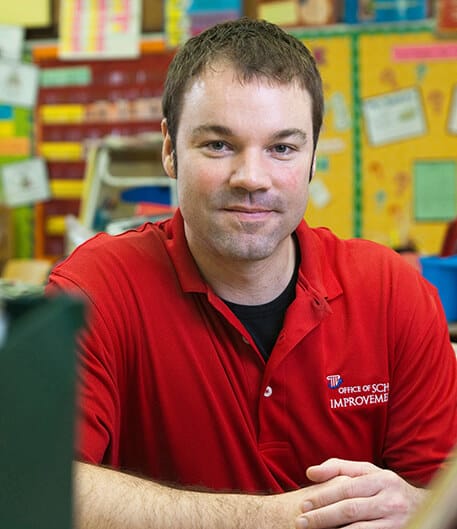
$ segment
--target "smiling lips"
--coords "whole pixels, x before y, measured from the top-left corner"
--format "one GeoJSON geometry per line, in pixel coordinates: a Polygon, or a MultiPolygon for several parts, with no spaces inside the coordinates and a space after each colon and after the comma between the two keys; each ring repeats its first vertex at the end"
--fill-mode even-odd
{"type": "Polygon", "coordinates": [[[231,211],[245,213],[251,214],[262,213],[267,213],[272,211],[271,209],[261,208],[249,208],[241,206],[231,206],[227,207],[222,208],[227,211],[231,211]]]}
{"type": "Polygon", "coordinates": [[[223,212],[224,211],[237,217],[241,220],[246,221],[254,221],[263,220],[272,213],[275,211],[271,209],[259,208],[249,208],[243,207],[233,206],[223,208],[223,212]]]}

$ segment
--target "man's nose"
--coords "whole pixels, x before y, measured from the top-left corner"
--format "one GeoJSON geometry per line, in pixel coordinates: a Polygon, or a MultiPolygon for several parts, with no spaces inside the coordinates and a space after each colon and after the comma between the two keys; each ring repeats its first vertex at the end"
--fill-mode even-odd
{"type": "Polygon", "coordinates": [[[232,173],[230,179],[230,186],[235,187],[242,188],[250,192],[258,190],[265,190],[271,187],[271,178],[269,165],[260,151],[248,150],[238,154],[235,158],[232,173]]]}

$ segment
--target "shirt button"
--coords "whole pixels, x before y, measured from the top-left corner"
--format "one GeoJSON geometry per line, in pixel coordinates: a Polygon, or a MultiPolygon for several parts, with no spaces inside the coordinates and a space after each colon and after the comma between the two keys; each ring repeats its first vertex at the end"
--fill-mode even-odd
{"type": "Polygon", "coordinates": [[[264,397],[270,397],[272,395],[273,391],[271,387],[272,386],[267,386],[264,392],[264,397]]]}
{"type": "Polygon", "coordinates": [[[249,342],[248,338],[247,338],[244,336],[242,336],[242,340],[245,344],[249,344],[249,342]]]}

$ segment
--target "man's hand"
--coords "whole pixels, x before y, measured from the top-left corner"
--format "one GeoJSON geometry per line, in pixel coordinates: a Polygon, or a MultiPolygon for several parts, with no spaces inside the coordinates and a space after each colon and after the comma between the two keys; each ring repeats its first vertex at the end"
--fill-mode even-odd
{"type": "Polygon", "coordinates": [[[309,467],[307,471],[308,478],[319,485],[308,488],[310,493],[302,505],[302,513],[296,520],[296,529],[326,529],[349,526],[353,529],[397,529],[403,527],[428,492],[412,486],[392,471],[381,469],[370,463],[349,461],[338,459],[329,459],[320,465],[309,467]]]}

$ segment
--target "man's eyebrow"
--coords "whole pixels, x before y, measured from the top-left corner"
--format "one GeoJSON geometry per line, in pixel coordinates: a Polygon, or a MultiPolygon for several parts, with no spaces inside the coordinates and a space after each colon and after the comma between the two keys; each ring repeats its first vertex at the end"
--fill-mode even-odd
{"type": "Polygon", "coordinates": [[[272,140],[276,141],[281,140],[292,137],[297,137],[300,141],[306,142],[308,138],[306,132],[301,129],[297,128],[291,128],[289,129],[285,129],[277,132],[272,135],[272,140]]]}
{"type": "Polygon", "coordinates": [[[202,135],[210,133],[221,136],[230,137],[234,135],[232,130],[229,128],[221,125],[211,124],[204,124],[197,127],[193,129],[191,134],[194,139],[202,135]]]}
{"type": "MultiPolygon", "coordinates": [[[[235,136],[235,133],[228,127],[222,125],[210,124],[204,124],[196,127],[191,131],[192,138],[198,138],[199,136],[211,133],[218,136],[229,137],[235,136]]],[[[280,141],[287,138],[296,137],[301,141],[306,142],[308,138],[306,132],[298,128],[289,128],[274,133],[271,137],[271,141],[280,141]]]]}

